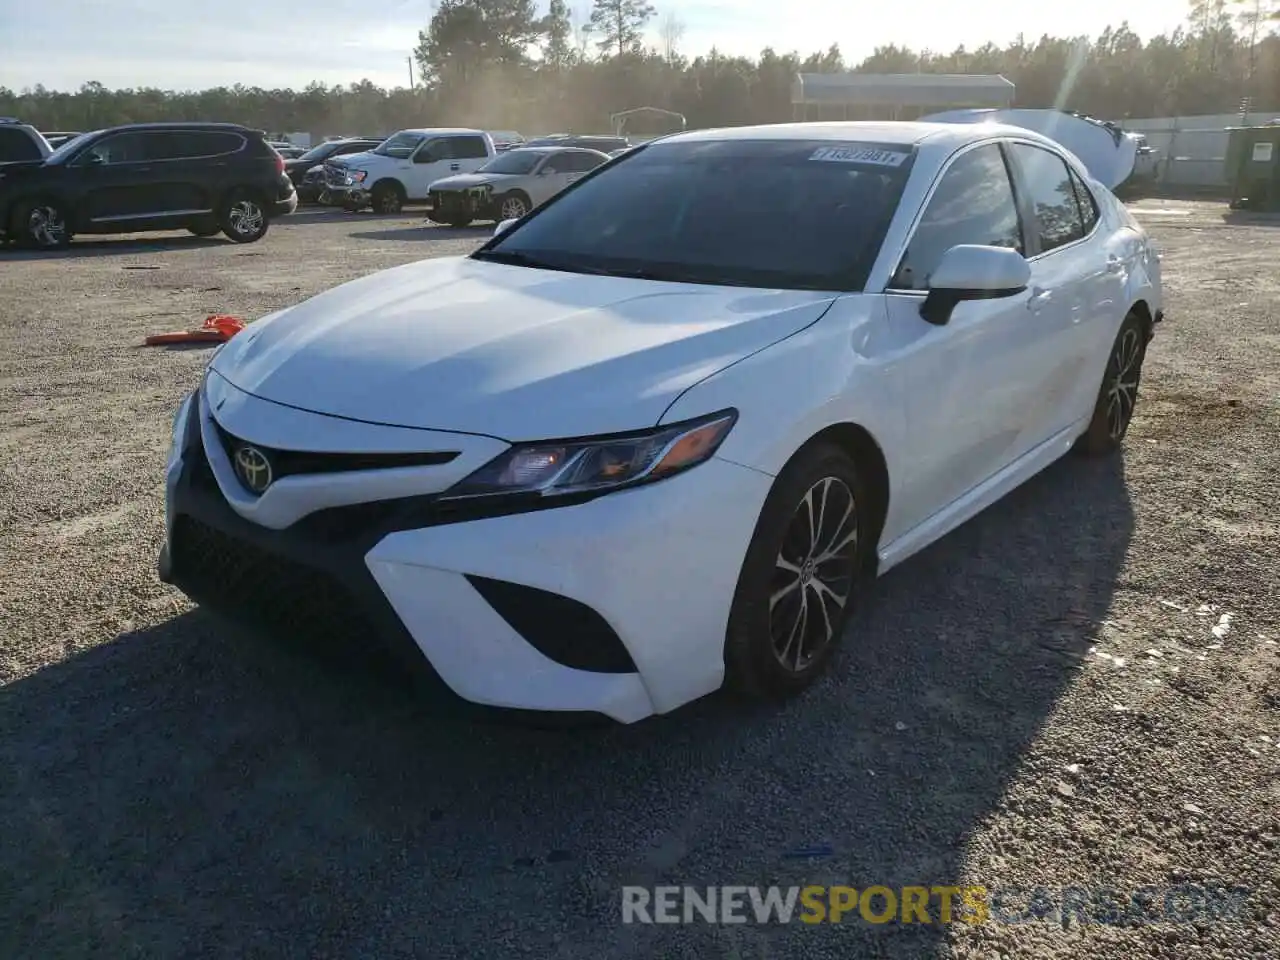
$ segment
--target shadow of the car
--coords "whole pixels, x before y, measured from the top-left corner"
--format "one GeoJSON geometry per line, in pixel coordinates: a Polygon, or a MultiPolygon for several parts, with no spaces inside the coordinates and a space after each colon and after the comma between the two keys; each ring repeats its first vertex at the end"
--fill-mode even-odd
{"type": "Polygon", "coordinates": [[[51,250],[29,249],[16,246],[0,247],[0,254],[4,259],[25,260],[70,259],[180,251],[215,246],[234,246],[233,242],[221,236],[209,237],[198,237],[184,234],[169,236],[124,237],[100,236],[78,238],[62,249],[51,250]]]}
{"type": "MultiPolygon", "coordinates": [[[[196,611],[110,643],[0,689],[0,755],[8,785],[0,794],[8,872],[18,878],[0,909],[13,955],[77,955],[87,943],[108,943],[153,955],[177,955],[214,939],[230,953],[409,955],[413,944],[449,942],[463,955],[484,956],[500,914],[504,929],[536,956],[624,958],[678,955],[663,947],[672,929],[618,924],[622,884],[949,884],[962,876],[965,843],[998,804],[1026,749],[1079,669],[1093,627],[1106,613],[1134,526],[1121,461],[1068,458],[879,582],[875,600],[857,615],[830,675],[789,705],[746,705],[720,694],[640,724],[554,732],[503,722],[476,722],[477,710],[416,696],[402,673],[356,641],[340,650],[312,650],[306,637],[271,642],[196,611]]],[[[728,931],[745,954],[803,958],[827,951],[918,960],[936,955],[947,936],[943,924],[868,926],[857,922],[817,927],[682,927],[680,957],[723,955],[728,931]]]]}

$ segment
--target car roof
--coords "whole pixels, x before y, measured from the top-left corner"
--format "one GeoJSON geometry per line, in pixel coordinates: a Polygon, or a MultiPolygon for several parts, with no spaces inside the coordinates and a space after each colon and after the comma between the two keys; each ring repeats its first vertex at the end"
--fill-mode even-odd
{"type": "Polygon", "coordinates": [[[538,153],[542,154],[561,153],[574,153],[595,155],[601,152],[589,148],[569,146],[560,146],[552,144],[538,144],[540,145],[515,147],[507,153],[538,153]]]}
{"type": "Polygon", "coordinates": [[[484,131],[473,128],[463,128],[440,127],[436,128],[404,128],[397,133],[408,133],[428,135],[484,135],[484,131]]]}
{"type": "Polygon", "coordinates": [[[927,142],[933,145],[957,147],[967,143],[996,136],[1017,136],[1057,147],[1054,141],[1025,128],[993,122],[967,123],[950,123],[907,121],[876,122],[872,121],[786,123],[689,131],[661,138],[661,143],[739,140],[820,140],[870,142],[914,146],[927,142]]]}
{"type": "Polygon", "coordinates": [[[220,122],[198,122],[157,122],[126,124],[103,128],[102,133],[111,132],[161,130],[219,130],[257,134],[262,132],[241,124],[220,122]]]}

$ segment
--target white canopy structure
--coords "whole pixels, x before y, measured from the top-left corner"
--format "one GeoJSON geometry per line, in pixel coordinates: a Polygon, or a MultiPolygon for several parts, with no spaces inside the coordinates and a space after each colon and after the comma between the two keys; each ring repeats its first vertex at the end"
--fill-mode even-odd
{"type": "Polygon", "coordinates": [[[1006,108],[1013,103],[1015,84],[1000,75],[826,73],[822,74],[797,74],[792,86],[793,119],[916,119],[920,113],[945,108],[971,107],[1006,108]]]}

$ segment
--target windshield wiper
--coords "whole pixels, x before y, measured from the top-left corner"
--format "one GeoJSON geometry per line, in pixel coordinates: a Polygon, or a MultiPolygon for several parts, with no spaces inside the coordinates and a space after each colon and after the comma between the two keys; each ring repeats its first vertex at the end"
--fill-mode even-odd
{"type": "Polygon", "coordinates": [[[579,272],[575,268],[545,260],[527,253],[516,251],[488,250],[478,250],[470,256],[474,259],[532,268],[579,272]]]}

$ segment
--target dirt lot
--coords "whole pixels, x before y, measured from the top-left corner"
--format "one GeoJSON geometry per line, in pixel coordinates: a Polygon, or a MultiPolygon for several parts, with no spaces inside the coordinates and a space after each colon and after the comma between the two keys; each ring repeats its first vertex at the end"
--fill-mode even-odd
{"type": "Polygon", "coordinates": [[[162,532],[161,472],[173,409],[208,354],[139,348],[144,334],[188,325],[215,310],[256,317],[359,275],[417,258],[467,252],[484,232],[425,228],[417,219],[298,214],[253,247],[175,237],[79,242],[66,255],[0,254],[0,890],[0,957],[477,957],[510,954],[543,958],[859,957],[1246,958],[1280,956],[1280,534],[1280,225],[1227,225],[1218,205],[1143,203],[1136,208],[1165,247],[1169,316],[1150,352],[1141,400],[1123,460],[1100,464],[1069,459],[884,579],[877,602],[854,625],[834,674],[796,704],[747,712],[718,698],[632,728],[541,730],[460,718],[389,689],[377,672],[342,670],[247,635],[197,611],[153,574],[162,532]],[[624,883],[1064,886],[1237,885],[1251,890],[1239,915],[1213,922],[937,924],[623,927],[618,890],[624,883]]]}

